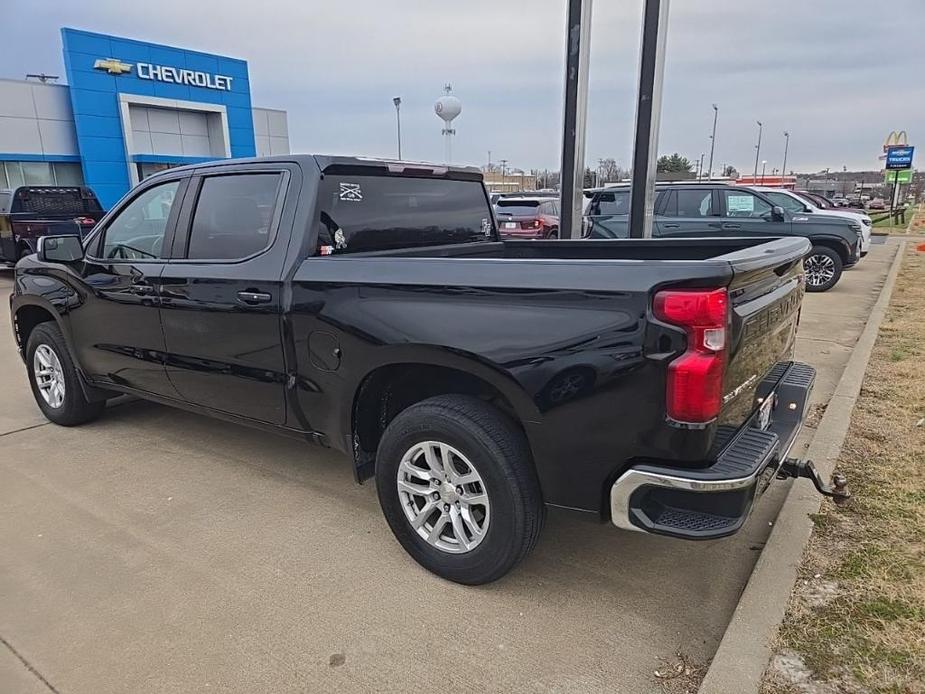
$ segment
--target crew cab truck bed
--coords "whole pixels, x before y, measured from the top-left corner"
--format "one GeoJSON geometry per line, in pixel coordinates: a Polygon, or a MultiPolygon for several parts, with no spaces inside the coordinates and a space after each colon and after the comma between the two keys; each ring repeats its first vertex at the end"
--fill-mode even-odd
{"type": "Polygon", "coordinates": [[[802,421],[813,371],[791,360],[804,284],[801,261],[810,246],[804,238],[730,238],[592,241],[500,241],[477,170],[359,159],[295,156],[217,163],[171,170],[145,181],[114,208],[84,243],[72,237],[44,238],[38,255],[19,261],[12,304],[13,325],[37,402],[50,420],[70,426],[98,416],[107,397],[128,393],[306,439],[350,455],[359,482],[374,476],[383,511],[400,544],[423,566],[451,580],[472,584],[494,580],[510,570],[536,543],[546,505],[572,509],[628,529],[691,538],[726,536],[742,526],[754,500],[783,462],[802,421]]]}

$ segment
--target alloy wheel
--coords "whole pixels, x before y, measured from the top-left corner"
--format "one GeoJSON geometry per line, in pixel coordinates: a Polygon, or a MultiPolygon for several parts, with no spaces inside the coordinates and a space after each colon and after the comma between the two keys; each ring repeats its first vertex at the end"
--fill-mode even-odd
{"type": "Polygon", "coordinates": [[[65,397],[65,381],[63,369],[57,355],[53,349],[45,344],[41,344],[35,350],[33,360],[33,371],[36,385],[44,401],[51,407],[57,409],[63,405],[65,397]]]}
{"type": "Polygon", "coordinates": [[[404,454],[398,468],[397,485],[400,501],[406,517],[413,530],[430,545],[444,552],[458,554],[469,552],[479,545],[486,536],[490,520],[490,503],[486,488],[481,476],[468,458],[450,445],[437,441],[423,441],[414,445],[404,454]]]}
{"type": "Polygon", "coordinates": [[[808,257],[804,263],[804,268],[806,276],[806,280],[809,285],[815,287],[822,286],[832,280],[835,275],[835,264],[831,257],[823,254],[815,254],[808,257]]]}

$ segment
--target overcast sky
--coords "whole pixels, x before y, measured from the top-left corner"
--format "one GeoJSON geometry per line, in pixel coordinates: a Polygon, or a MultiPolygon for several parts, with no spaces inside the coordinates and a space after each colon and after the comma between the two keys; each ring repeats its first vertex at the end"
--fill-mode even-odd
{"type": "MultiPolygon", "coordinates": [[[[292,151],[395,156],[396,144],[393,96],[401,95],[404,157],[441,161],[444,149],[433,103],[449,81],[464,107],[456,122],[455,161],[476,164],[504,159],[521,168],[557,168],[561,135],[565,0],[342,0],[265,0],[243,3],[214,0],[162,0],[140,3],[117,0],[3,0],[3,39],[0,43],[0,77],[21,78],[28,72],[64,73],[59,27],[68,26],[248,59],[254,105],[288,110],[292,151]]],[[[925,133],[925,0],[672,0],[659,152],[679,152],[692,160],[709,151],[714,102],[720,106],[714,170],[729,162],[745,173],[754,168],[757,119],[765,123],[761,155],[769,170],[782,164],[785,129],[792,133],[788,170],[879,169],[877,157],[886,135],[893,129],[907,129],[912,144],[925,133]]],[[[642,0],[595,0],[591,50],[588,164],[609,156],[627,167],[631,152],[642,0]]]]}

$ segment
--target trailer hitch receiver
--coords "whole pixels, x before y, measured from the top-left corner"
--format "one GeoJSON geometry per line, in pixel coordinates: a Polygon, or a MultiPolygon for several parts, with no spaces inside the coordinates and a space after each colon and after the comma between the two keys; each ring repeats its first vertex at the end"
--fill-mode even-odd
{"type": "Polygon", "coordinates": [[[838,505],[844,505],[850,500],[851,495],[847,488],[847,478],[842,474],[837,472],[833,473],[831,486],[825,483],[819,474],[812,461],[793,458],[787,458],[782,464],[777,473],[778,479],[795,478],[807,478],[811,480],[819,493],[830,498],[838,505]]]}

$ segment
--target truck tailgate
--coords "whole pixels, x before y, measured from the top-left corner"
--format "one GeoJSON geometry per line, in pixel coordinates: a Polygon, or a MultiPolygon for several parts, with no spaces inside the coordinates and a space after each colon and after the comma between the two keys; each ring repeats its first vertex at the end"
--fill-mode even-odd
{"type": "Polygon", "coordinates": [[[792,360],[801,303],[804,292],[802,264],[798,258],[773,267],[754,268],[737,271],[728,289],[731,319],[728,341],[728,360],[723,383],[723,401],[719,424],[721,428],[719,433],[740,427],[756,408],[755,395],[758,386],[779,362],[792,360]]]}

